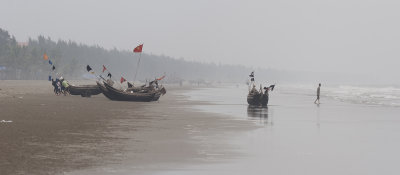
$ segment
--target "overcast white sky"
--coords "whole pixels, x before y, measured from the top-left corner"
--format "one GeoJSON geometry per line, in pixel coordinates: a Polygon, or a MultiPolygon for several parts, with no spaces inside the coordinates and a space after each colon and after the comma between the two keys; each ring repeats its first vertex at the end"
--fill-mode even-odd
{"type": "Polygon", "coordinates": [[[20,41],[25,41],[29,37],[35,38],[41,34],[56,40],[60,38],[65,40],[69,39],[87,44],[97,44],[106,48],[132,49],[140,43],[144,42],[144,52],[164,55],[191,60],[231,64],[240,64],[249,66],[293,70],[303,70],[378,74],[384,76],[390,76],[400,74],[398,67],[400,62],[400,1],[396,0],[263,0],[259,1],[209,0],[114,0],[110,1],[92,0],[33,0],[0,0],[0,27],[9,31],[20,41]]]}

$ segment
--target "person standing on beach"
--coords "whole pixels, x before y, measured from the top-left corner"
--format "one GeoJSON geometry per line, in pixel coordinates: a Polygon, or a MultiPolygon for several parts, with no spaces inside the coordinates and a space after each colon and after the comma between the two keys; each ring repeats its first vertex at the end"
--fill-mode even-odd
{"type": "Polygon", "coordinates": [[[319,83],[319,85],[317,89],[317,98],[314,102],[316,105],[318,100],[318,104],[320,104],[320,91],[321,83],[319,83]]]}

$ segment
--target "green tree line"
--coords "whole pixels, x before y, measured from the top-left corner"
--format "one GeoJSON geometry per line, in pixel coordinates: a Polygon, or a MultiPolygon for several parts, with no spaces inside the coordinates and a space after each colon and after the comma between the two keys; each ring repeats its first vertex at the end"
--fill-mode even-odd
{"type": "MultiPolygon", "coordinates": [[[[29,39],[27,43],[22,44],[17,42],[14,36],[10,35],[9,32],[0,28],[0,79],[39,80],[46,80],[52,67],[43,58],[43,54],[47,54],[49,58],[54,64],[56,72],[68,79],[84,79],[88,73],[86,71],[86,65],[90,65],[96,73],[101,73],[104,64],[116,80],[122,76],[128,80],[132,80],[136,71],[139,55],[127,50],[105,49],[99,46],[90,46],[83,44],[79,44],[73,41],[67,41],[61,40],[55,41],[48,37],[38,36],[37,39],[29,39]]],[[[212,63],[202,63],[180,59],[175,59],[167,56],[142,53],[140,66],[138,72],[137,79],[142,81],[149,80],[159,77],[166,74],[165,81],[174,82],[185,80],[200,82],[208,81],[235,82],[245,82],[252,69],[238,65],[223,65],[212,63]]],[[[262,71],[263,76],[273,77],[276,71],[262,69],[264,70],[257,71],[260,75],[262,71]]]]}

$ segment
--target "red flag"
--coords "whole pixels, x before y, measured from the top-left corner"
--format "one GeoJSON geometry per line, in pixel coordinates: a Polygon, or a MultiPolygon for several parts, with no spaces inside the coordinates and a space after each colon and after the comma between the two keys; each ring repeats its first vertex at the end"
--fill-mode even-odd
{"type": "Polygon", "coordinates": [[[165,78],[165,75],[162,76],[162,77],[155,79],[158,81],[159,81],[165,78]]]}
{"type": "Polygon", "coordinates": [[[43,55],[43,58],[44,60],[48,60],[48,57],[46,53],[43,55]]]}
{"type": "Polygon", "coordinates": [[[122,83],[126,81],[126,78],[125,80],[122,76],[120,82],[122,83]]]}
{"type": "Polygon", "coordinates": [[[143,44],[142,44],[138,46],[132,51],[136,53],[138,52],[142,52],[143,44]]]}
{"type": "Polygon", "coordinates": [[[105,70],[107,70],[105,66],[103,64],[103,72],[102,70],[103,74],[105,70]]]}

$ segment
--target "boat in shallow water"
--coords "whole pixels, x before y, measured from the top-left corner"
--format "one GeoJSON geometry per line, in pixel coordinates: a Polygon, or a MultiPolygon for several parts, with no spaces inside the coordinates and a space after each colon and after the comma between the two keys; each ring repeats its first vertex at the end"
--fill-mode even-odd
{"type": "Polygon", "coordinates": [[[249,88],[249,92],[247,96],[247,101],[249,105],[256,106],[266,106],[268,105],[269,97],[269,91],[273,91],[275,86],[276,85],[271,85],[268,87],[264,87],[263,89],[261,84],[260,83],[260,88],[258,91],[256,88],[254,76],[254,71],[249,75],[250,79],[249,88]]]}
{"type": "Polygon", "coordinates": [[[251,91],[250,89],[248,96],[247,97],[247,101],[249,105],[258,106],[267,106],[268,104],[269,97],[268,94],[263,93],[258,91],[253,87],[251,91]]]}

